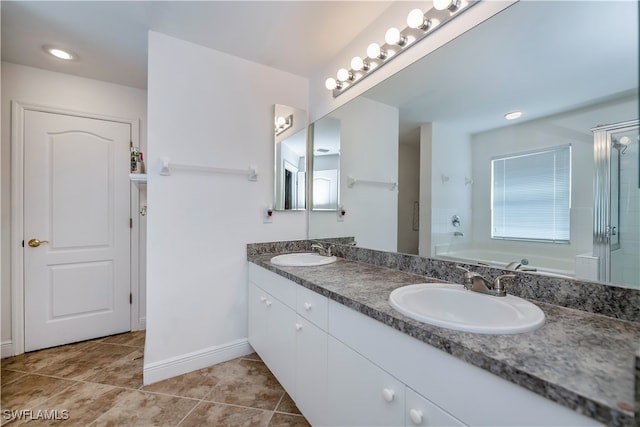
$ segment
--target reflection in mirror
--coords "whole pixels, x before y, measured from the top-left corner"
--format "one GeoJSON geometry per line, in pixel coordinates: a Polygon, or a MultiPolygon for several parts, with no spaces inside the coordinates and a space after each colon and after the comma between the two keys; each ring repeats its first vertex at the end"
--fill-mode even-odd
{"type": "MultiPolygon", "coordinates": [[[[359,246],[395,251],[397,243],[395,227],[398,198],[397,186],[391,184],[397,182],[398,164],[397,143],[398,125],[398,109],[385,104],[364,98],[358,98],[316,122],[322,126],[332,123],[332,128],[339,131],[340,138],[339,189],[339,203],[345,215],[339,215],[334,211],[324,212],[313,209],[310,215],[309,238],[318,238],[356,236],[359,246]]],[[[314,142],[314,148],[322,148],[314,142]]]]}
{"type": "MultiPolygon", "coordinates": [[[[395,212],[361,229],[345,228],[351,212],[373,212],[381,191],[349,202],[341,198],[347,212],[344,223],[321,221],[311,212],[309,236],[313,238],[353,236],[362,247],[403,252],[514,269],[640,288],[640,275],[632,265],[637,264],[639,235],[627,233],[630,245],[615,250],[618,272],[609,279],[599,277],[597,252],[594,246],[594,213],[598,210],[593,183],[599,174],[594,165],[594,135],[591,130],[599,125],[638,120],[638,26],[636,2],[559,1],[555,2],[518,2],[330,114],[340,118],[343,129],[357,123],[363,133],[379,119],[357,105],[361,103],[378,103],[396,111],[394,119],[385,119],[389,127],[397,126],[395,135],[385,142],[395,150],[384,165],[371,161],[371,167],[357,172],[364,179],[385,170],[394,175],[380,179],[400,182],[395,212]],[[570,145],[570,181],[569,238],[497,238],[492,207],[493,193],[492,160],[570,145]],[[518,110],[524,112],[518,120],[506,121],[503,115],[518,110]],[[459,219],[454,227],[452,220],[455,214],[459,219]]],[[[613,213],[619,225],[639,229],[640,193],[638,182],[638,141],[630,136],[627,151],[635,161],[626,163],[632,183],[606,190],[613,200],[625,200],[625,208],[633,218],[623,217],[623,209],[613,213]]],[[[371,149],[365,144],[354,150],[355,141],[342,138],[342,165],[367,157],[371,149]]],[[[529,210],[543,209],[532,196],[526,200],[529,210]]],[[[527,180],[545,175],[531,163],[534,173],[527,180]]],[[[342,166],[341,176],[354,174],[342,166]]],[[[610,233],[604,237],[616,243],[617,238],[610,233]]],[[[614,159],[625,160],[625,155],[612,154],[614,159]]],[[[515,180],[508,185],[519,194],[515,180]]],[[[341,181],[343,195],[349,191],[341,181]]]]}
{"type": "Polygon", "coordinates": [[[313,177],[311,195],[312,193],[312,210],[335,211],[338,209],[339,201],[339,182],[340,160],[340,121],[332,117],[326,117],[313,124],[311,133],[313,144],[313,177]]]}
{"type": "Polygon", "coordinates": [[[306,205],[306,112],[300,109],[283,105],[275,105],[274,112],[275,167],[274,184],[274,209],[279,211],[286,210],[304,210],[306,205]]]}

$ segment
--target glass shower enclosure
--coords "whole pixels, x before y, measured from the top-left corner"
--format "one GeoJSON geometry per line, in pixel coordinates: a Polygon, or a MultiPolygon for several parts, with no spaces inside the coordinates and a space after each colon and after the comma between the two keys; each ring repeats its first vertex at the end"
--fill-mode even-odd
{"type": "Polygon", "coordinates": [[[640,160],[639,121],[635,120],[616,124],[603,126],[592,129],[594,136],[595,179],[594,184],[594,255],[598,260],[598,280],[633,288],[640,289],[640,160]]]}

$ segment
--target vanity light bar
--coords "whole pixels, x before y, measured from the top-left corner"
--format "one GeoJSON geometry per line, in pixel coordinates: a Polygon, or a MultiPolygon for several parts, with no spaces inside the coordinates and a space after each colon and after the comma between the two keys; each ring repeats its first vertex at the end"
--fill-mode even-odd
{"type": "Polygon", "coordinates": [[[332,92],[334,98],[356,84],[404,51],[429,35],[437,29],[480,1],[481,0],[433,0],[434,7],[424,13],[419,9],[414,9],[407,15],[407,26],[402,30],[391,28],[385,33],[385,44],[370,43],[365,58],[355,57],[351,60],[351,69],[340,68],[335,77],[329,77],[325,82],[325,87],[332,92]]]}

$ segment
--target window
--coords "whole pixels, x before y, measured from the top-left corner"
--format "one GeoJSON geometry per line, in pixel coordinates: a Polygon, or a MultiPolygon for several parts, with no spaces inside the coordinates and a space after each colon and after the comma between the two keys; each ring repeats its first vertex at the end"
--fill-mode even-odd
{"type": "Polygon", "coordinates": [[[530,240],[568,243],[570,235],[571,173],[571,145],[567,145],[537,151],[493,158],[492,162],[492,239],[530,240]]]}

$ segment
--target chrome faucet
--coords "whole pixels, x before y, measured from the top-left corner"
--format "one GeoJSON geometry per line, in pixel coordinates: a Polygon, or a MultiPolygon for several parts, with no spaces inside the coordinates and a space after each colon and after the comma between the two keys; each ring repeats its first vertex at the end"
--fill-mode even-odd
{"type": "Polygon", "coordinates": [[[324,256],[328,256],[328,257],[332,256],[332,251],[335,246],[336,245],[328,244],[327,243],[327,247],[323,246],[324,245],[317,243],[315,243],[311,245],[311,249],[317,249],[319,254],[324,256]]]}
{"type": "Polygon", "coordinates": [[[522,267],[522,264],[520,262],[515,261],[513,262],[508,263],[505,268],[507,270],[517,270],[522,267]]]}
{"type": "Polygon", "coordinates": [[[506,271],[507,270],[518,271],[528,271],[533,272],[537,271],[537,269],[532,267],[526,267],[526,265],[522,265],[525,263],[515,261],[511,262],[505,266],[506,271]]]}
{"type": "Polygon", "coordinates": [[[500,275],[492,282],[481,275],[460,266],[455,267],[464,271],[464,275],[463,286],[468,290],[500,297],[503,297],[507,295],[503,281],[506,279],[511,279],[515,278],[515,275],[509,274],[500,275]]]}

